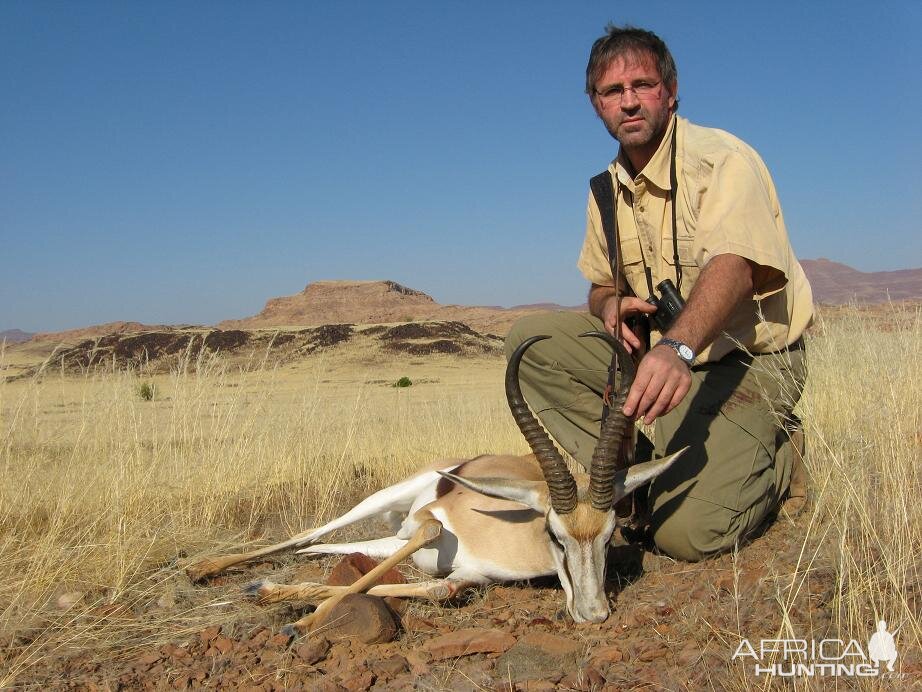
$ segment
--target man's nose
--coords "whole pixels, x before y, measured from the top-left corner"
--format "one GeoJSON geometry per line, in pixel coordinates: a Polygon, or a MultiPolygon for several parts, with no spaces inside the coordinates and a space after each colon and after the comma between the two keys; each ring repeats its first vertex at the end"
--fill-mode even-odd
{"type": "Polygon", "coordinates": [[[636,93],[633,89],[629,89],[625,88],[621,96],[621,108],[624,110],[633,110],[639,105],[640,101],[636,93]]]}

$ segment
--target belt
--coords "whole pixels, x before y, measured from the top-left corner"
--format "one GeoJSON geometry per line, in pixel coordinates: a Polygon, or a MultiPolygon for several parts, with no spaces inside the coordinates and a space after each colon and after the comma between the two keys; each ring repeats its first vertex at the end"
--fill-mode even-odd
{"type": "Polygon", "coordinates": [[[792,343],[781,349],[775,351],[763,353],[752,353],[753,356],[775,355],[787,352],[801,351],[805,349],[805,344],[802,336],[792,343]]]}

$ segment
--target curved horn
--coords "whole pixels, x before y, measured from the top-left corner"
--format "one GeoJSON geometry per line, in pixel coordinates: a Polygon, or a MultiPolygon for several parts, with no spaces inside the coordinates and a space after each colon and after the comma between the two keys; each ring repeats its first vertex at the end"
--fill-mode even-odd
{"type": "Polygon", "coordinates": [[[565,461],[545,430],[530,411],[521,392],[518,377],[519,364],[525,351],[536,342],[550,337],[546,335],[538,335],[525,340],[513,352],[506,369],[505,386],[507,401],[514,420],[527,441],[539,464],[549,488],[551,505],[558,514],[566,514],[573,511],[577,503],[577,486],[566,465],[565,461]]]}
{"type": "Polygon", "coordinates": [[[602,425],[597,445],[593,453],[590,469],[589,496],[591,505],[602,512],[612,509],[615,494],[614,479],[616,473],[619,450],[630,423],[622,410],[636,372],[633,360],[619,340],[606,332],[591,331],[579,335],[583,337],[592,337],[601,339],[610,345],[617,355],[617,362],[621,375],[618,392],[612,397],[608,416],[602,425]]]}

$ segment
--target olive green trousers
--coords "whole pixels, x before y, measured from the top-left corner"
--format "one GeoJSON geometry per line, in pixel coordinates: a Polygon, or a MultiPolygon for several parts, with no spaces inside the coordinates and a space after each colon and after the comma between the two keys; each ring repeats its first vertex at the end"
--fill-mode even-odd
{"type": "MultiPolygon", "coordinates": [[[[798,423],[791,412],[801,395],[807,372],[803,349],[755,356],[736,351],[717,362],[694,366],[690,391],[675,409],[655,421],[654,443],[639,435],[635,460],[663,457],[689,445],[690,449],[649,486],[652,537],[660,550],[678,559],[693,561],[728,550],[754,533],[779,504],[790,484],[795,452],[788,432],[798,423]]],[[[577,337],[581,332],[604,329],[601,321],[587,313],[557,312],[538,314],[519,319],[506,338],[507,358],[523,340],[540,333],[553,337],[534,344],[521,359],[520,380],[526,400],[557,443],[587,469],[598,437],[602,408],[601,398],[607,382],[611,348],[599,339],[577,337]]]]}

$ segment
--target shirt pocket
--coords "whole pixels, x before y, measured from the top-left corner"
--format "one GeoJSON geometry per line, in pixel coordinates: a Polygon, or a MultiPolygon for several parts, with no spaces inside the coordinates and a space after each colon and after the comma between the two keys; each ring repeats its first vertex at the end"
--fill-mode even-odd
{"type": "Polygon", "coordinates": [[[619,238],[622,255],[621,258],[623,273],[628,283],[634,291],[637,296],[642,294],[637,292],[640,287],[645,286],[644,260],[640,244],[640,240],[638,236],[634,235],[632,236],[622,236],[619,238]]]}
{"type": "MultiPolygon", "coordinates": [[[[681,268],[682,283],[681,288],[682,295],[686,298],[699,275],[700,270],[695,259],[693,238],[678,236],[677,243],[679,261],[681,268]]],[[[671,229],[668,234],[664,234],[662,241],[662,254],[667,274],[664,278],[668,278],[675,282],[677,274],[676,270],[673,240],[671,229]]]]}

